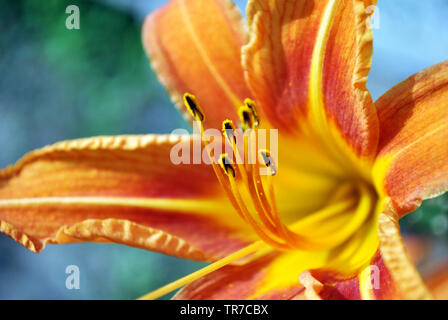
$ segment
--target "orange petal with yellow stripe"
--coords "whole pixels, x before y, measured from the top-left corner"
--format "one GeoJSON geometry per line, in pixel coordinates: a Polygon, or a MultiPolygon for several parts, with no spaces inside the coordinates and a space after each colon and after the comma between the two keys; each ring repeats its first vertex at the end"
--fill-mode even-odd
{"type": "Polygon", "coordinates": [[[101,137],[62,142],[33,152],[27,155],[15,165],[0,171],[0,230],[34,252],[40,252],[47,243],[65,243],[79,241],[98,241],[115,242],[197,260],[218,259],[244,246],[251,240],[251,233],[233,210],[222,192],[211,166],[204,164],[174,164],[170,158],[172,147],[176,146],[186,152],[193,152],[193,138],[186,136],[168,136],[146,135],[135,136],[101,137]]]}
{"type": "Polygon", "coordinates": [[[171,0],[165,5],[149,15],[146,19],[143,28],[143,43],[152,65],[177,107],[181,110],[185,111],[182,100],[183,93],[189,92],[195,95],[205,113],[205,126],[220,129],[222,121],[226,119],[238,120],[236,110],[246,98],[250,97],[250,93],[245,83],[243,71],[241,64],[241,48],[244,44],[247,36],[244,29],[243,20],[238,10],[230,1],[222,0],[171,0]]]}
{"type": "Polygon", "coordinates": [[[240,266],[234,266],[230,265],[205,276],[186,286],[175,295],[173,299],[182,300],[226,300],[263,299],[282,300],[293,299],[304,291],[305,288],[301,285],[298,278],[300,274],[302,262],[299,256],[294,255],[294,251],[289,253],[271,253],[240,266]],[[282,269],[282,274],[276,274],[282,269]],[[280,278],[274,278],[274,275],[280,276],[280,278]]]}
{"type": "Polygon", "coordinates": [[[328,269],[329,256],[323,253],[315,252],[303,252],[293,251],[281,253],[277,252],[267,254],[242,266],[227,266],[196,281],[187,286],[176,295],[175,299],[316,299],[337,300],[348,299],[352,300],[367,299],[422,299],[429,298],[430,294],[408,256],[399,232],[399,227],[396,219],[386,214],[380,214],[378,225],[378,231],[380,242],[379,248],[366,265],[360,269],[358,273],[349,276],[345,276],[335,270],[328,269]]]}
{"type": "Polygon", "coordinates": [[[380,135],[379,149],[373,173],[378,191],[392,199],[396,211],[401,215],[408,213],[416,209],[424,199],[436,196],[448,190],[448,60],[421,72],[413,76],[391,89],[376,102],[381,126],[380,135]]]}
{"type": "Polygon", "coordinates": [[[356,156],[371,158],[375,153],[378,136],[378,121],[371,97],[366,87],[367,77],[371,66],[372,44],[372,31],[368,23],[376,1],[372,0],[347,0],[341,1],[325,0],[319,1],[291,0],[250,0],[248,7],[248,19],[251,35],[250,43],[243,48],[243,64],[245,68],[248,84],[267,119],[283,131],[309,130],[305,123],[310,120],[311,126],[327,139],[331,135],[333,140],[336,130],[336,140],[342,138],[356,156]]]}

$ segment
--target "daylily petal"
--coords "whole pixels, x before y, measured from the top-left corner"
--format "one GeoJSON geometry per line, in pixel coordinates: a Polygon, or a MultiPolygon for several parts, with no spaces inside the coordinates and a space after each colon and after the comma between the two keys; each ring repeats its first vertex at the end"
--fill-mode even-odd
{"type": "Polygon", "coordinates": [[[164,6],[152,13],[146,18],[143,28],[143,43],[152,65],[162,82],[170,94],[173,101],[180,110],[185,111],[183,104],[182,97],[186,91],[196,95],[205,113],[205,126],[220,129],[222,121],[226,119],[237,120],[236,110],[246,98],[250,97],[250,92],[245,83],[241,60],[240,49],[247,39],[242,18],[238,10],[230,1],[220,0],[171,0],[164,6]]]}
{"type": "Polygon", "coordinates": [[[398,214],[403,215],[415,210],[424,199],[436,196],[448,190],[448,66],[448,60],[419,73],[411,77],[390,90],[375,103],[378,110],[381,127],[381,133],[377,158],[373,171],[373,175],[378,192],[390,197],[398,214]]]}
{"type": "Polygon", "coordinates": [[[320,1],[288,0],[250,0],[248,7],[248,20],[251,30],[251,42],[243,48],[243,65],[246,71],[247,82],[262,110],[273,126],[286,130],[306,130],[303,118],[309,116],[313,127],[325,136],[336,134],[336,140],[343,138],[358,156],[371,157],[375,154],[378,136],[378,121],[369,92],[366,88],[367,76],[371,67],[372,44],[372,32],[367,23],[376,0],[346,0],[342,1],[324,0],[320,1]]]}
{"type": "Polygon", "coordinates": [[[372,257],[368,266],[360,269],[360,273],[349,276],[344,276],[339,272],[326,268],[335,263],[331,261],[331,253],[317,252],[303,252],[295,251],[270,253],[241,266],[227,266],[196,281],[187,286],[176,295],[174,299],[395,299],[399,298],[412,299],[428,298],[429,294],[420,277],[407,256],[404,245],[399,234],[399,227],[396,220],[385,214],[379,216],[378,229],[380,240],[380,249],[372,257]]]}
{"type": "MultiPolygon", "coordinates": [[[[295,250],[281,252],[277,251],[272,253],[260,252],[258,259],[254,259],[242,266],[227,266],[204,277],[188,285],[175,296],[176,299],[305,299],[308,294],[304,291],[307,286],[315,287],[313,282],[306,282],[307,278],[303,279],[299,278],[306,270],[322,268],[330,263],[338,270],[347,270],[357,264],[358,260],[365,255],[361,252],[369,244],[368,237],[355,237],[353,245],[347,250],[340,249],[339,254],[344,255],[344,262],[341,269],[341,261],[333,259],[334,251],[301,251],[295,250]]],[[[375,253],[377,246],[376,244],[370,256],[375,253]]],[[[364,236],[365,230],[361,230],[360,235],[364,236]]]]}
{"type": "Polygon", "coordinates": [[[267,299],[280,300],[293,299],[303,292],[304,288],[299,281],[299,276],[302,271],[308,267],[322,264],[324,260],[324,256],[314,255],[304,252],[291,251],[283,253],[277,252],[270,253],[241,266],[227,266],[206,276],[188,285],[176,294],[174,299],[185,300],[218,300],[267,299]]]}
{"type": "Polygon", "coordinates": [[[243,63],[246,73],[247,82],[253,93],[266,119],[272,123],[274,127],[285,129],[293,128],[298,125],[296,114],[304,113],[307,105],[310,64],[318,28],[327,1],[312,1],[294,0],[290,1],[280,0],[250,0],[247,7],[247,18],[250,30],[250,41],[243,49],[243,63]]]}
{"type": "Polygon", "coordinates": [[[209,259],[220,258],[247,244],[252,234],[231,207],[221,189],[211,166],[204,164],[174,164],[170,158],[173,145],[187,152],[193,152],[193,138],[189,136],[168,136],[146,135],[135,136],[101,137],[62,142],[30,153],[15,165],[0,172],[0,230],[34,252],[42,251],[46,243],[64,243],[76,241],[111,241],[192,259],[209,259]]]}

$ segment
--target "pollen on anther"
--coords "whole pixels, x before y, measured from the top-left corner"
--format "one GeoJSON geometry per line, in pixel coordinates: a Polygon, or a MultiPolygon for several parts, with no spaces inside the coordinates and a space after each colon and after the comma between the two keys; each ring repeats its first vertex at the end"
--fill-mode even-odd
{"type": "Polygon", "coordinates": [[[194,119],[200,121],[204,121],[205,117],[203,112],[196,97],[193,94],[189,93],[185,93],[183,97],[184,103],[186,107],[194,119]]]}
{"type": "Polygon", "coordinates": [[[235,133],[235,128],[232,121],[230,120],[224,120],[222,126],[222,130],[224,135],[228,140],[231,143],[235,143],[235,145],[237,141],[235,133]]]}
{"type": "Polygon", "coordinates": [[[258,126],[259,124],[259,119],[258,114],[256,108],[256,103],[252,99],[246,98],[244,101],[245,106],[246,106],[251,110],[254,121],[254,126],[258,126]]]}
{"type": "Polygon", "coordinates": [[[241,126],[244,131],[249,129],[253,129],[255,125],[255,120],[254,115],[252,111],[248,106],[244,105],[239,108],[238,112],[241,124],[241,126]]]}
{"type": "Polygon", "coordinates": [[[227,154],[222,154],[219,161],[220,165],[223,170],[228,176],[232,175],[232,177],[235,177],[236,171],[235,173],[235,169],[228,159],[227,154]]]}

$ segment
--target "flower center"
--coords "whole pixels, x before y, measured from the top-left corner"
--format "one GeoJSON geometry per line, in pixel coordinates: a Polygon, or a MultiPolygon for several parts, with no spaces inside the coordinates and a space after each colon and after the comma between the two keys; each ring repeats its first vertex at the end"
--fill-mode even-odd
{"type": "MultiPolygon", "coordinates": [[[[213,160],[214,155],[209,152],[216,175],[234,208],[244,221],[249,224],[261,239],[270,246],[282,250],[296,250],[319,251],[333,249],[347,241],[368,221],[373,217],[377,201],[377,196],[370,184],[362,179],[339,177],[332,191],[328,195],[324,205],[317,210],[297,215],[294,221],[286,225],[282,219],[277,205],[274,181],[277,171],[276,160],[268,149],[257,149],[257,161],[251,161],[251,150],[258,145],[258,130],[259,120],[255,104],[252,100],[246,99],[243,106],[238,111],[240,122],[240,128],[236,128],[231,120],[225,120],[222,125],[223,136],[230,152],[221,154],[217,162],[213,160]]],[[[185,104],[195,120],[201,123],[201,134],[205,147],[209,147],[208,140],[203,134],[202,120],[206,119],[199,104],[193,95],[187,93],[184,97],[185,104]]]]}

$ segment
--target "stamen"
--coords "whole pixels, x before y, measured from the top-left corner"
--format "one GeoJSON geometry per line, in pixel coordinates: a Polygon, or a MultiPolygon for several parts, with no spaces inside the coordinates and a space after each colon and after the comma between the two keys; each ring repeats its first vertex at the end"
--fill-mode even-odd
{"type": "Polygon", "coordinates": [[[224,138],[231,144],[232,148],[233,154],[236,160],[236,167],[244,182],[247,183],[247,175],[246,170],[244,165],[245,163],[241,157],[240,153],[238,149],[237,140],[236,134],[237,130],[231,120],[224,120],[222,126],[224,138]]]}
{"type": "MultiPolygon", "coordinates": [[[[302,242],[302,238],[298,236],[287,228],[281,221],[279,213],[276,202],[272,180],[273,175],[267,175],[267,199],[263,201],[270,203],[271,205],[269,212],[271,218],[274,222],[277,227],[278,225],[279,233],[290,243],[295,247],[299,247],[302,242]]],[[[259,178],[260,182],[258,188],[262,189],[262,194],[266,196],[263,186],[261,182],[261,178],[259,178]]]]}
{"type": "Polygon", "coordinates": [[[198,121],[204,121],[205,117],[203,112],[196,97],[192,94],[188,93],[185,93],[183,97],[185,106],[186,106],[193,118],[198,121]]]}
{"type": "MultiPolygon", "coordinates": [[[[241,160],[236,144],[232,144],[234,154],[237,159],[236,167],[245,184],[248,189],[255,210],[262,224],[254,218],[242,199],[238,186],[239,182],[235,181],[235,167],[225,165],[230,163],[226,155],[222,155],[220,159],[221,167],[229,179],[230,185],[230,191],[226,187],[228,195],[231,194],[230,199],[236,210],[242,218],[252,226],[259,236],[269,244],[278,248],[285,249],[292,249],[284,241],[279,233],[276,225],[270,217],[270,207],[263,193],[258,193],[253,173],[254,169],[253,166],[244,167],[239,160],[241,160]],[[263,206],[259,199],[264,199],[263,206]],[[248,177],[248,172],[251,178],[248,177]]],[[[231,120],[225,120],[223,124],[224,135],[230,140],[228,133],[235,129],[231,120]]],[[[257,174],[257,181],[262,182],[257,174]]]]}
{"type": "Polygon", "coordinates": [[[266,227],[274,234],[281,239],[281,236],[279,236],[278,227],[271,217],[271,207],[268,202],[265,196],[261,181],[258,176],[253,174],[258,170],[251,167],[249,167],[249,175],[251,178],[248,182],[248,189],[254,204],[254,206],[260,219],[264,225],[266,227]]]}
{"type": "MultiPolygon", "coordinates": [[[[222,169],[227,176],[230,187],[229,189],[225,188],[229,197],[231,202],[239,215],[248,223],[252,226],[254,230],[265,243],[269,244],[274,247],[284,249],[292,249],[288,245],[284,243],[272,229],[273,228],[268,228],[264,225],[260,225],[259,221],[256,221],[246,206],[240,193],[237,182],[235,178],[235,169],[230,163],[226,154],[222,154],[220,160],[220,164],[222,169]]],[[[255,200],[253,196],[251,200],[255,200]]]]}
{"type": "Polygon", "coordinates": [[[227,154],[222,154],[220,158],[220,163],[221,167],[226,174],[226,175],[230,176],[230,173],[235,179],[235,169],[230,162],[227,156],[227,154]]]}
{"type": "Polygon", "coordinates": [[[195,96],[186,92],[184,95],[184,101],[187,108],[196,120],[199,120],[200,126],[200,130],[201,140],[204,144],[210,158],[212,159],[211,164],[214,172],[220,184],[223,188],[228,196],[233,206],[236,207],[238,206],[233,196],[229,186],[226,180],[227,170],[224,170],[225,174],[217,163],[211,153],[208,139],[204,139],[204,127],[202,121],[205,117],[200,108],[197,100],[195,96]]]}
{"type": "Polygon", "coordinates": [[[247,97],[244,101],[244,103],[252,112],[254,120],[254,125],[257,126],[259,125],[259,119],[258,114],[256,110],[256,105],[255,101],[252,100],[248,98],[247,97]]]}
{"type": "Polygon", "coordinates": [[[255,126],[255,119],[254,114],[251,108],[246,105],[239,107],[238,113],[243,131],[245,131],[249,129],[253,129],[255,126]]]}
{"type": "MultiPolygon", "coordinates": [[[[281,243],[272,239],[272,235],[268,235],[258,223],[258,222],[253,219],[242,200],[236,185],[236,169],[230,162],[226,154],[222,154],[218,162],[219,162],[221,168],[217,168],[217,164],[212,160],[212,164],[214,171],[221,185],[227,194],[233,206],[241,217],[244,220],[253,226],[256,231],[265,242],[274,246],[282,248],[286,247],[281,243]]],[[[235,128],[230,120],[223,121],[224,134],[230,141],[234,140],[233,147],[234,154],[240,161],[237,161],[237,168],[244,181],[247,183],[247,174],[243,164],[241,164],[240,156],[237,149],[236,143],[235,128]]],[[[185,104],[192,114],[195,117],[199,120],[204,118],[199,108],[199,104],[194,96],[188,93],[184,95],[185,104]]],[[[206,149],[210,155],[210,150],[208,140],[204,138],[204,129],[201,121],[201,137],[206,149]]],[[[269,231],[273,231],[271,227],[269,231]]]]}
{"type": "MultiPolygon", "coordinates": [[[[257,233],[262,234],[264,238],[269,240],[268,243],[285,248],[285,245],[277,231],[278,229],[270,218],[269,207],[271,207],[267,204],[262,205],[258,194],[253,175],[251,172],[254,171],[253,166],[247,166],[247,169],[241,162],[241,157],[235,142],[232,145],[234,155],[237,160],[236,169],[237,167],[239,173],[248,189],[250,196],[259,219],[261,220],[261,224],[252,217],[252,215],[243,202],[239,193],[236,181],[230,177],[229,172],[230,170],[224,165],[229,162],[226,155],[221,156],[221,164],[222,168],[229,178],[231,187],[233,201],[231,202],[239,204],[235,209],[239,212],[243,219],[251,224],[258,231],[257,233]],[[249,172],[251,179],[248,178],[248,172],[249,172]]],[[[233,134],[235,133],[233,123],[229,120],[223,121],[223,130],[226,137],[231,143],[233,138],[237,138],[233,134]]],[[[232,165],[232,176],[235,177],[234,171],[236,171],[232,165]]],[[[262,194],[260,198],[266,199],[262,194]]]]}
{"type": "Polygon", "coordinates": [[[286,242],[290,247],[298,249],[302,249],[304,246],[305,239],[288,229],[288,227],[281,221],[275,198],[273,185],[272,180],[273,175],[267,175],[267,188],[268,192],[267,195],[260,176],[257,170],[252,170],[251,173],[252,179],[255,183],[255,187],[257,193],[255,197],[258,195],[258,200],[261,201],[262,206],[268,219],[268,220],[272,222],[276,229],[276,234],[286,242]]]}
{"type": "Polygon", "coordinates": [[[225,120],[222,125],[222,129],[224,136],[228,139],[229,143],[234,144],[238,143],[237,142],[237,139],[235,133],[235,128],[232,121],[230,120],[225,120]]]}
{"type": "MultiPolygon", "coordinates": [[[[222,130],[227,142],[231,144],[233,153],[231,157],[226,154],[222,154],[218,161],[212,161],[212,165],[219,182],[223,187],[237,213],[251,226],[265,244],[277,249],[284,250],[296,249],[315,250],[327,249],[346,239],[368,216],[372,198],[363,186],[358,187],[363,200],[359,203],[357,208],[352,201],[342,201],[347,197],[353,192],[352,186],[346,186],[329,199],[329,204],[338,204],[331,206],[331,210],[322,210],[308,214],[290,228],[282,222],[276,202],[272,180],[278,171],[276,164],[269,150],[260,150],[257,164],[249,164],[246,158],[249,154],[249,138],[244,131],[243,142],[244,154],[237,146],[240,132],[234,125],[231,120],[225,120],[222,124],[222,130]],[[308,229],[320,224],[320,220],[327,216],[335,221],[332,225],[336,226],[337,230],[330,229],[326,234],[322,228],[313,228],[314,232],[319,233],[319,240],[309,237],[308,229]],[[269,174],[262,178],[259,170],[264,165],[268,170],[269,174]],[[344,224],[344,219],[347,214],[353,214],[353,222],[344,224]],[[232,161],[236,158],[236,162],[232,161]]],[[[259,121],[254,100],[246,99],[238,111],[243,131],[257,128],[259,121]]],[[[196,120],[200,122],[201,130],[201,139],[210,155],[211,149],[208,141],[205,137],[203,121],[205,117],[195,96],[187,92],[184,96],[185,105],[196,120]]],[[[251,134],[256,132],[251,130],[251,134]]]]}

